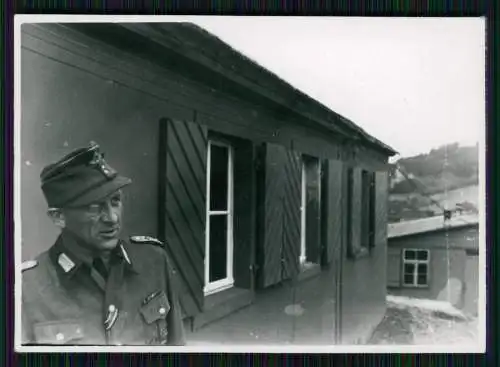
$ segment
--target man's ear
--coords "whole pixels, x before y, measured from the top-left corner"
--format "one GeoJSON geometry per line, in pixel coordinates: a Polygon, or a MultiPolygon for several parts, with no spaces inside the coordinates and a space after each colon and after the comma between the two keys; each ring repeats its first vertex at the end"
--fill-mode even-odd
{"type": "Polygon", "coordinates": [[[54,208],[50,208],[47,212],[49,218],[53,221],[55,225],[62,229],[65,227],[65,218],[64,214],[61,209],[54,208]]]}

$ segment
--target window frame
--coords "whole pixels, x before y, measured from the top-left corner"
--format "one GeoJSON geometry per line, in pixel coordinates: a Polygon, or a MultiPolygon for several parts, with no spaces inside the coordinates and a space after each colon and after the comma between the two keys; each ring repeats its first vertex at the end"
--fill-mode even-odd
{"type": "MultiPolygon", "coordinates": [[[[300,243],[299,264],[301,269],[305,269],[309,264],[317,264],[307,261],[307,246],[306,233],[307,219],[306,215],[307,193],[307,184],[306,161],[306,155],[301,155],[301,204],[300,208],[301,218],[300,239],[300,243]]],[[[317,160],[318,166],[318,206],[321,216],[322,200],[322,161],[320,158],[312,156],[307,156],[308,158],[317,160]]],[[[318,265],[321,261],[321,258],[318,263],[318,265]]]]}
{"type": "Polygon", "coordinates": [[[402,274],[401,285],[406,288],[428,288],[430,285],[430,266],[431,254],[429,249],[408,248],[404,248],[401,255],[402,257],[402,261],[401,270],[402,274]],[[419,277],[418,267],[421,263],[427,265],[426,278],[426,285],[418,284],[418,275],[419,277]],[[413,283],[406,283],[405,278],[405,272],[404,268],[406,264],[413,264],[415,267],[413,273],[413,283]],[[421,260],[417,259],[417,252],[427,252],[427,260],[421,260]],[[415,251],[415,259],[406,259],[406,251],[415,251]]]}
{"type": "Polygon", "coordinates": [[[206,185],[206,195],[205,248],[204,271],[204,295],[207,296],[230,288],[234,286],[234,233],[233,229],[234,215],[234,148],[230,144],[213,139],[209,139],[207,146],[207,162],[206,185]],[[227,209],[222,211],[211,211],[210,208],[210,183],[212,162],[211,149],[212,146],[224,147],[228,149],[228,172],[227,209]],[[210,217],[217,215],[227,215],[226,240],[226,278],[211,282],[210,281],[210,217]]]}

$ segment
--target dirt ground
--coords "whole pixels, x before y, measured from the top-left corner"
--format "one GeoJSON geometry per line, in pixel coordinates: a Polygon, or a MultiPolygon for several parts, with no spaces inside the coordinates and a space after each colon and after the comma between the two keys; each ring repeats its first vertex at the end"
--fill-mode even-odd
{"type": "Polygon", "coordinates": [[[379,324],[368,344],[431,345],[469,345],[477,343],[478,333],[478,322],[477,318],[468,317],[467,319],[450,316],[446,313],[420,309],[415,307],[403,307],[389,303],[387,311],[383,321],[379,324]]]}

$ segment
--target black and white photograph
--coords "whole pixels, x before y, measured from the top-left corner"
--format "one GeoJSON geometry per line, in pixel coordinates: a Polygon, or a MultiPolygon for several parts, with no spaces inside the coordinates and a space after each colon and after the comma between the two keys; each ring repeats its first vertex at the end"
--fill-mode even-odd
{"type": "Polygon", "coordinates": [[[373,352],[484,352],[486,343],[485,134],[485,22],[483,18],[419,18],[15,15],[15,96],[14,125],[15,351],[38,352],[98,351],[159,353],[167,351],[368,353],[373,352]]]}

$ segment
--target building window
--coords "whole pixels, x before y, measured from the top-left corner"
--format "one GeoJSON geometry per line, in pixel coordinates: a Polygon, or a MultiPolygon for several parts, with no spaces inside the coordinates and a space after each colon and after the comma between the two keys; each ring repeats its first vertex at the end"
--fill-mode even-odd
{"type": "Polygon", "coordinates": [[[352,226],[353,228],[352,219],[353,192],[354,178],[354,174],[353,170],[350,166],[347,170],[347,211],[346,215],[347,231],[347,243],[352,252],[352,226]]]}
{"type": "Polygon", "coordinates": [[[302,156],[302,163],[301,198],[301,244],[299,261],[302,268],[306,268],[310,265],[320,263],[320,257],[320,212],[321,208],[320,204],[321,196],[321,164],[319,159],[314,157],[302,156]]]}
{"type": "Polygon", "coordinates": [[[207,198],[206,231],[205,274],[205,284],[204,291],[206,295],[232,287],[234,283],[233,270],[233,150],[229,144],[209,140],[207,162],[207,198]]]}
{"type": "Polygon", "coordinates": [[[429,262],[430,254],[429,250],[407,249],[403,249],[403,286],[408,287],[424,287],[428,286],[429,276],[429,262]]]}
{"type": "Polygon", "coordinates": [[[375,173],[362,170],[362,216],[361,245],[364,247],[371,248],[374,244],[375,220],[375,173]]]}

